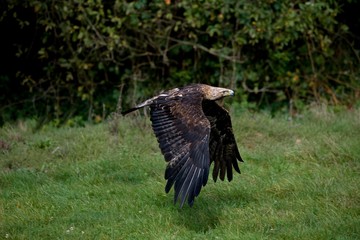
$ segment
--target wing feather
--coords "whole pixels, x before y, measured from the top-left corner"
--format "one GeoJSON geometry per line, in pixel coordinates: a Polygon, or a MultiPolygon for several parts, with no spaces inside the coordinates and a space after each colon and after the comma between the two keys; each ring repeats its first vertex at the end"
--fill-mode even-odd
{"type": "MultiPolygon", "coordinates": [[[[218,158],[218,161],[220,161],[220,179],[223,180],[224,180],[226,172],[227,166],[226,168],[227,163],[225,148],[219,144],[219,146],[222,148],[220,149],[221,153],[220,158],[218,158]]],[[[214,159],[215,161],[217,160],[215,159],[214,159]]]]}
{"type": "Polygon", "coordinates": [[[212,101],[203,101],[203,105],[202,103],[204,113],[209,120],[211,126],[210,141],[210,161],[214,162],[213,177],[215,183],[218,177],[222,180],[224,180],[226,174],[228,181],[232,181],[233,175],[232,168],[234,168],[236,172],[241,173],[238,165],[238,161],[243,162],[238,149],[232,129],[231,119],[227,111],[223,107],[219,106],[216,102],[212,101]]]}
{"type": "MultiPolygon", "coordinates": [[[[210,162],[209,139],[210,141],[210,122],[202,111],[202,98],[199,96],[182,97],[180,94],[175,97],[166,95],[160,96],[150,105],[152,126],[165,159],[168,163],[165,173],[166,184],[165,191],[169,192],[174,185],[174,202],[180,201],[180,208],[187,201],[190,206],[192,205],[196,196],[200,193],[201,189],[207,182],[209,172],[210,162]]],[[[176,92],[171,93],[176,95],[176,92]]]]}

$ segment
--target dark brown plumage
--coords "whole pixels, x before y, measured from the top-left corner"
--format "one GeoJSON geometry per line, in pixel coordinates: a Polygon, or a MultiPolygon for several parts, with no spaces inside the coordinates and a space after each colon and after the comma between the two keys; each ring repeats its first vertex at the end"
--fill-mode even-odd
{"type": "Polygon", "coordinates": [[[228,182],[233,178],[233,168],[240,174],[240,170],[237,161],[243,161],[238,150],[232,128],[231,120],[227,110],[217,104],[216,101],[226,96],[234,95],[233,91],[229,89],[214,87],[202,84],[194,84],[180,88],[176,88],[162,93],[122,113],[124,115],[143,107],[150,106],[150,112],[153,129],[158,141],[160,148],[165,159],[168,164],[165,173],[165,178],[167,182],[165,190],[168,193],[173,185],[175,190],[174,203],[179,199],[181,208],[187,199],[189,206],[193,205],[195,197],[199,195],[201,188],[206,185],[208,179],[210,164],[214,161],[213,178],[215,182],[218,177],[223,181],[227,175],[228,182]]]}

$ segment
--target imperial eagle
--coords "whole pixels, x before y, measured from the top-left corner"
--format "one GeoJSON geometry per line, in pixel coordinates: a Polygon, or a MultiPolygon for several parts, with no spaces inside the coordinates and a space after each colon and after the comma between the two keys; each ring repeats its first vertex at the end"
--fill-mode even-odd
{"type": "Polygon", "coordinates": [[[203,84],[194,84],[180,88],[176,88],[162,93],[122,113],[124,115],[131,112],[146,106],[150,106],[150,114],[152,123],[152,127],[156,136],[162,153],[167,163],[168,162],[165,173],[165,178],[167,182],[165,189],[167,194],[174,185],[174,203],[180,201],[181,208],[187,200],[188,204],[192,207],[195,197],[199,196],[202,186],[206,185],[208,178],[211,163],[214,162],[212,175],[215,183],[218,177],[223,181],[227,177],[228,181],[233,180],[233,167],[236,172],[240,173],[238,161],[243,162],[236,143],[232,128],[231,120],[228,111],[216,103],[216,101],[225,97],[234,95],[234,91],[229,89],[211,86],[203,84]]]}

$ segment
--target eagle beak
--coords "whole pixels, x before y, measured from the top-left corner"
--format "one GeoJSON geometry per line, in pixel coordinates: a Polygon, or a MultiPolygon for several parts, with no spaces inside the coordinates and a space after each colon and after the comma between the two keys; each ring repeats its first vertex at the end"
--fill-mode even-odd
{"type": "Polygon", "coordinates": [[[222,91],[222,95],[223,97],[230,96],[234,96],[235,94],[233,90],[229,89],[225,89],[222,91]]]}

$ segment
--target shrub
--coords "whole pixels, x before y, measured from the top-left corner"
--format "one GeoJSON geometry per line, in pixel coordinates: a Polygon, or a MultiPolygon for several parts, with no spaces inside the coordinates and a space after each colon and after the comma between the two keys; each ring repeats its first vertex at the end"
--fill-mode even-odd
{"type": "MultiPolygon", "coordinates": [[[[1,28],[14,28],[18,33],[7,42],[12,46],[4,51],[3,60],[10,56],[18,56],[7,63],[13,67],[6,68],[0,75],[0,84],[6,86],[12,94],[17,89],[16,96],[4,95],[1,99],[4,103],[2,120],[19,117],[20,111],[13,112],[15,106],[9,102],[18,102],[23,108],[23,115],[43,116],[43,120],[58,119],[60,124],[77,115],[90,119],[102,119],[110,112],[122,106],[128,106],[165,88],[199,82],[229,87],[239,90],[236,100],[246,107],[255,102],[257,107],[269,107],[273,109],[281,109],[290,107],[291,111],[299,110],[306,104],[313,101],[352,105],[359,97],[359,51],[348,26],[338,20],[342,7],[335,1],[277,1],[273,0],[255,1],[220,0],[202,1],[179,0],[129,1],[115,0],[111,1],[91,0],[56,1],[21,1],[11,0],[1,17],[1,28]],[[16,83],[9,87],[10,82],[16,83]]],[[[358,4],[350,1],[344,5],[358,4]]]]}

